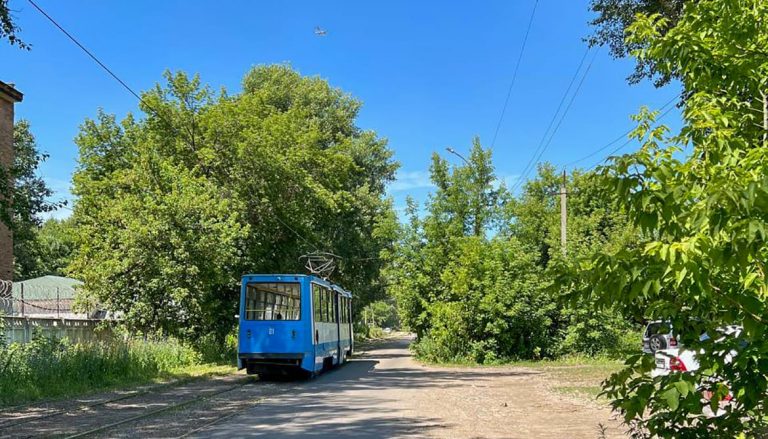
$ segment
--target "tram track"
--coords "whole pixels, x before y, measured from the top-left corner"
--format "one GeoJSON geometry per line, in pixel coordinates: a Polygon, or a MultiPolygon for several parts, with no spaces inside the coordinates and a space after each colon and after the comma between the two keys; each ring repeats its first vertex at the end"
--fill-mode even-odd
{"type": "Polygon", "coordinates": [[[95,402],[45,411],[25,416],[23,413],[0,424],[0,438],[18,438],[51,436],[76,438],[93,436],[126,424],[158,416],[216,398],[243,387],[253,381],[249,377],[231,375],[207,380],[187,382],[182,384],[152,388],[95,402]]]}
{"type": "Polygon", "coordinates": [[[55,409],[50,412],[16,418],[7,422],[0,422],[0,433],[5,429],[26,424],[27,423],[39,420],[50,419],[58,416],[76,411],[88,410],[96,407],[145,395],[151,392],[150,390],[144,390],[146,391],[137,392],[110,399],[89,404],[82,404],[74,409],[55,409]]]}
{"type": "Polygon", "coordinates": [[[59,408],[51,408],[44,406],[48,404],[53,405],[59,405],[66,404],[67,400],[52,400],[36,402],[7,407],[3,408],[6,413],[22,413],[26,410],[32,410],[37,409],[44,411],[40,413],[34,413],[27,415],[23,414],[5,419],[0,419],[0,438],[3,437],[3,430],[38,420],[48,419],[74,412],[87,410],[101,406],[162,391],[190,383],[203,380],[203,377],[194,377],[178,379],[163,383],[139,387],[137,390],[127,391],[116,397],[99,400],[88,403],[78,403],[74,408],[70,406],[59,408]]]}
{"type": "Polygon", "coordinates": [[[94,435],[96,437],[123,438],[129,438],[151,436],[159,436],[178,439],[193,437],[220,423],[243,413],[247,410],[263,403],[270,398],[293,391],[307,383],[306,381],[289,383],[265,382],[263,387],[246,388],[242,386],[231,391],[241,390],[245,393],[241,395],[233,395],[227,394],[213,395],[200,401],[200,404],[191,404],[157,413],[150,413],[140,419],[133,420],[133,426],[128,422],[108,428],[94,435]],[[196,425],[189,425],[201,420],[205,421],[196,425]],[[173,418],[173,412],[178,412],[177,419],[173,418]],[[220,412],[215,416],[211,417],[211,413],[220,412]],[[184,424],[179,426],[179,419],[184,424]],[[118,427],[124,427],[121,431],[118,427]]]}
{"type": "Polygon", "coordinates": [[[226,389],[197,397],[175,404],[123,419],[89,430],[65,437],[68,439],[77,439],[91,436],[106,432],[123,425],[149,418],[171,411],[181,409],[190,405],[211,399],[215,397],[232,391],[238,389],[247,384],[245,382],[226,389]]]}

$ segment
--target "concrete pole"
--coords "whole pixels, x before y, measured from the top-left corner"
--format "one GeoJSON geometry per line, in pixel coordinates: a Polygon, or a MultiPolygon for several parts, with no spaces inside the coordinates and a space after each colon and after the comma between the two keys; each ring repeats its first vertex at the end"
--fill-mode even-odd
{"type": "Polygon", "coordinates": [[[564,256],[568,255],[567,254],[567,189],[566,185],[567,177],[564,169],[562,175],[562,180],[560,188],[561,219],[561,249],[564,256]]]}
{"type": "Polygon", "coordinates": [[[763,125],[764,133],[763,138],[764,142],[764,146],[768,146],[768,92],[763,92],[763,125]]]}

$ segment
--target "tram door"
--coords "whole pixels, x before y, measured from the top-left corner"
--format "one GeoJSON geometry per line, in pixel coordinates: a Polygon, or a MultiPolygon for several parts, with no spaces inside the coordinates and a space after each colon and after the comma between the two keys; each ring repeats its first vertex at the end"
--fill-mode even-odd
{"type": "Polygon", "coordinates": [[[337,326],[337,364],[341,365],[342,361],[342,357],[341,336],[341,325],[340,300],[340,295],[335,291],[333,292],[334,300],[335,319],[337,326]]]}
{"type": "Polygon", "coordinates": [[[352,298],[350,297],[346,302],[346,310],[349,329],[349,334],[350,342],[349,351],[351,355],[354,351],[354,333],[353,329],[352,306],[352,298]]]}

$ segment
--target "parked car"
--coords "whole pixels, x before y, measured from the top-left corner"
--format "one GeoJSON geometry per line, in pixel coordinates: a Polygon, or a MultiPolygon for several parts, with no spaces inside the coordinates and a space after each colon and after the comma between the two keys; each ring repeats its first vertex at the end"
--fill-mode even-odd
{"type": "Polygon", "coordinates": [[[660,350],[674,348],[679,348],[677,338],[673,335],[671,325],[669,322],[659,321],[652,321],[647,324],[642,336],[642,349],[644,353],[653,354],[660,350]]]}
{"type": "MultiPolygon", "coordinates": [[[[673,348],[656,350],[655,361],[656,367],[652,372],[653,376],[667,375],[672,372],[687,372],[696,370],[700,367],[696,356],[701,354],[701,352],[697,353],[691,350],[677,347],[673,348]]],[[[737,325],[731,325],[718,330],[718,334],[723,335],[714,342],[718,342],[730,336],[737,337],[741,334],[742,327],[737,325]]],[[[732,349],[726,357],[728,363],[737,352],[732,349]]],[[[705,333],[700,336],[700,340],[704,341],[711,337],[705,333]]]]}
{"type": "MultiPolygon", "coordinates": [[[[697,370],[700,366],[697,356],[703,353],[701,351],[697,352],[686,348],[674,347],[676,348],[662,349],[655,351],[655,368],[652,372],[653,377],[669,375],[670,373],[677,372],[685,373],[697,370]]],[[[725,337],[737,337],[741,334],[742,326],[732,325],[717,330],[722,336],[714,342],[718,342],[725,339],[725,337]]],[[[710,389],[713,383],[718,382],[717,378],[711,378],[705,382],[699,384],[699,388],[702,395],[702,401],[706,402],[710,400],[712,396],[710,389]]],[[[713,413],[709,407],[705,407],[705,413],[711,416],[717,416],[723,413],[724,407],[731,403],[733,396],[730,394],[720,401],[720,408],[717,412],[713,413]]],[[[735,350],[731,350],[726,357],[726,363],[729,363],[738,352],[735,350]]],[[[705,333],[700,336],[701,341],[709,339],[709,335],[705,333]]]]}

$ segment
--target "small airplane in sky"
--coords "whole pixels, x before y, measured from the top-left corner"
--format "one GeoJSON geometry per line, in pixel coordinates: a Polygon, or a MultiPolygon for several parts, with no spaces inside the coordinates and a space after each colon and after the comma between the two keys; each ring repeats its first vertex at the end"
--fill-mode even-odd
{"type": "Polygon", "coordinates": [[[314,31],[315,35],[322,37],[323,37],[327,35],[327,31],[318,26],[316,26],[314,31]]]}

